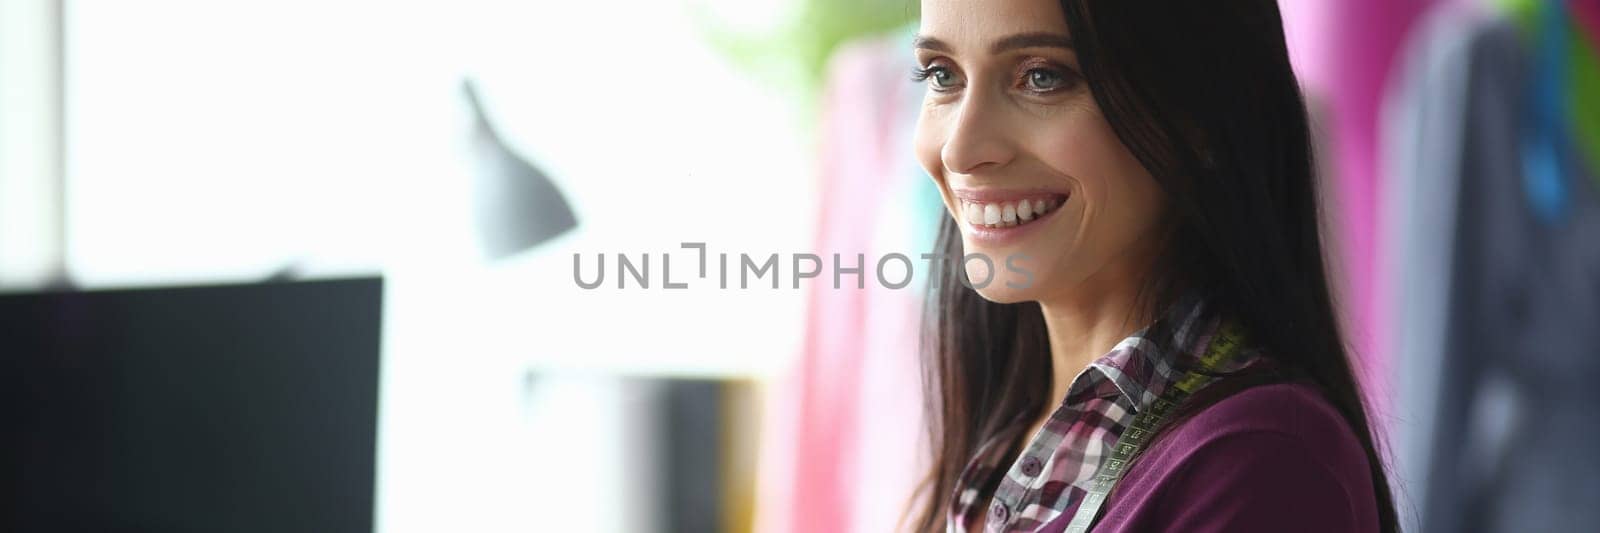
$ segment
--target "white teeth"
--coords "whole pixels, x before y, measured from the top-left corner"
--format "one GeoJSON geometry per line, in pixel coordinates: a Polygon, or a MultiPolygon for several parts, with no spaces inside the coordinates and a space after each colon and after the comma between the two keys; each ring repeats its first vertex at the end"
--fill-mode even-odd
{"type": "Polygon", "coordinates": [[[999,227],[1010,227],[1024,224],[1041,217],[1057,207],[1056,198],[1041,198],[1020,200],[1014,203],[987,203],[961,202],[959,209],[959,218],[974,226],[999,227]]]}

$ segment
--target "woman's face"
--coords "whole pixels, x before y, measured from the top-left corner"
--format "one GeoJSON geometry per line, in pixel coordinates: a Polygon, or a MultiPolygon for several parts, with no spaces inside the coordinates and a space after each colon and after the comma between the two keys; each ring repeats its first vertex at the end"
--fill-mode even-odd
{"type": "Polygon", "coordinates": [[[959,225],[966,254],[986,254],[995,269],[975,258],[965,262],[971,281],[985,298],[1002,303],[1068,297],[1104,285],[1087,281],[1110,281],[1131,275],[1148,257],[1165,201],[1159,185],[1113,133],[1080,73],[1063,13],[1056,0],[923,0],[921,26],[914,46],[919,73],[927,87],[915,138],[916,156],[938,186],[949,213],[959,225]]]}

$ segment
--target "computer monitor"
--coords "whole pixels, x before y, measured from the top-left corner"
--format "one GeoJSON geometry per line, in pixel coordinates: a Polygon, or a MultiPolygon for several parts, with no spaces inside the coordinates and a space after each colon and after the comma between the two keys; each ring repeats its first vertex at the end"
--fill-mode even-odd
{"type": "Polygon", "coordinates": [[[372,531],[382,279],[360,279],[0,295],[0,476],[7,487],[0,530],[17,532],[90,531],[233,532],[372,531]]]}

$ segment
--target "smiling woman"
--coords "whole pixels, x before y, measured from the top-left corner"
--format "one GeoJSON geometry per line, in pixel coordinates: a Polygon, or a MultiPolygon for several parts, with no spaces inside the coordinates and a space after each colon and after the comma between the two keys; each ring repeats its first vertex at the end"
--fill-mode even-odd
{"type": "Polygon", "coordinates": [[[961,277],[987,278],[987,271],[951,271],[935,282],[926,378],[934,463],[921,492],[914,526],[920,531],[1395,531],[1396,516],[1382,462],[1341,337],[1326,276],[1306,110],[1286,49],[1275,0],[1189,2],[1066,0],[979,1],[923,0],[913,79],[928,85],[913,149],[945,200],[939,252],[1017,258],[1037,282],[1024,286],[995,284],[970,289],[961,277]]]}

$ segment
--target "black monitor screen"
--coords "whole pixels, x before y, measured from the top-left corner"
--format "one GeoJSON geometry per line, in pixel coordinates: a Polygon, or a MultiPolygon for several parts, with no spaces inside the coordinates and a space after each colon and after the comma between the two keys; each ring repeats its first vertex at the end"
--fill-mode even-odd
{"type": "Polygon", "coordinates": [[[0,524],[2,531],[124,531],[197,532],[372,531],[382,280],[365,278],[327,281],[0,295],[0,460],[7,503],[0,524]]]}

